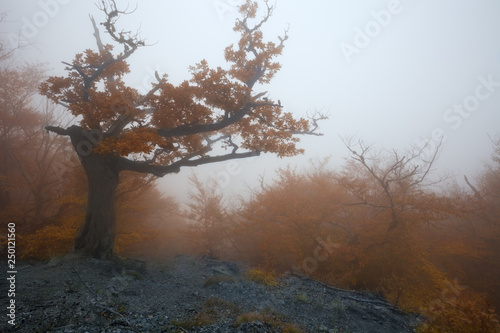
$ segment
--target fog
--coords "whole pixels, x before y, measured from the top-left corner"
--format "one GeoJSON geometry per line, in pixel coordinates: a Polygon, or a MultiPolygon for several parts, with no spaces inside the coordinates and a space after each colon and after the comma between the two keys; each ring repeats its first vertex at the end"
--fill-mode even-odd
{"type": "MultiPolygon", "coordinates": [[[[226,302],[226,284],[250,280],[281,291],[293,288],[288,279],[299,276],[303,287],[309,277],[344,294],[347,290],[364,291],[355,297],[341,296],[329,301],[304,292],[270,304],[273,318],[276,304],[297,309],[317,325],[324,319],[315,310],[321,308],[337,331],[369,331],[350,329],[358,321],[345,310],[361,315],[363,323],[395,325],[379,316],[389,302],[410,315],[419,332],[499,332],[499,324],[493,308],[500,309],[500,95],[500,1],[420,0],[322,1],[272,0],[272,17],[252,21],[255,5],[240,6],[244,20],[233,29],[241,0],[142,1],[100,0],[104,10],[91,1],[62,0],[0,1],[0,230],[0,255],[16,275],[16,259],[30,263],[19,273],[51,272],[54,278],[34,274],[29,289],[12,290],[11,274],[9,296],[12,307],[16,290],[22,304],[28,304],[38,296],[55,298],[45,309],[29,305],[16,319],[26,328],[45,322],[52,327],[88,327],[90,317],[94,325],[125,325],[128,317],[137,321],[157,317],[163,328],[197,326],[209,307],[204,295],[226,302]],[[128,289],[159,291],[155,286],[167,275],[196,298],[196,305],[181,298],[157,307],[161,313],[140,313],[125,307],[132,296],[136,304],[147,304],[148,293],[94,293],[87,275],[78,275],[72,263],[81,260],[92,265],[107,262],[118,270],[99,280],[124,281],[128,289]],[[209,269],[207,262],[244,263],[248,271],[212,269],[215,275],[188,280],[196,284],[193,291],[172,268],[192,277],[182,257],[209,269]],[[103,43],[122,44],[113,56],[91,50],[107,50],[94,33],[93,20],[106,23],[101,35],[103,43]],[[94,296],[90,312],[71,312],[68,304],[83,304],[59,295],[89,299],[89,290],[94,296]],[[142,271],[153,288],[126,283],[126,275],[142,280],[142,271]],[[281,53],[281,69],[274,77],[274,55],[281,53]],[[368,303],[377,304],[376,319],[369,319],[368,303]],[[49,279],[59,283],[59,290],[45,284],[49,279]],[[311,127],[300,119],[313,115],[311,127]],[[293,134],[303,133],[297,148],[293,134]],[[365,303],[358,308],[352,307],[353,300],[365,303]],[[228,70],[224,54],[233,65],[228,70]],[[42,95],[62,105],[52,105],[42,95]]],[[[228,311],[216,311],[202,326],[217,320],[240,325],[241,287],[229,288],[238,294],[228,311]]],[[[243,296],[262,308],[261,298],[246,290],[243,296]]],[[[9,306],[9,318],[16,310],[9,306]]]]}
{"type": "MultiPolygon", "coordinates": [[[[289,39],[280,60],[282,69],[271,83],[262,89],[269,91],[270,97],[281,101],[285,110],[304,117],[308,111],[321,110],[330,114],[330,119],[320,123],[321,137],[303,137],[300,145],[306,152],[302,156],[280,159],[271,154],[248,160],[232,161],[195,168],[197,173],[218,177],[222,188],[229,193],[244,194],[261,174],[268,181],[274,176],[274,169],[288,165],[302,167],[310,160],[329,156],[332,167],[341,165],[348,153],[340,138],[355,135],[367,142],[390,149],[405,149],[429,139],[435,144],[443,137],[443,144],[438,167],[460,177],[464,174],[474,176],[491,154],[490,138],[499,132],[500,116],[500,19],[500,1],[408,1],[318,1],[281,0],[276,2],[276,9],[264,31],[266,40],[277,40],[276,36],[288,28],[289,39]]],[[[168,73],[172,84],[188,79],[188,67],[206,58],[210,66],[224,66],[223,49],[238,39],[232,28],[238,13],[236,7],[242,1],[226,0],[157,1],[145,0],[138,3],[116,0],[120,7],[137,8],[133,14],[124,17],[120,24],[126,30],[138,30],[149,46],[139,50],[130,58],[131,72],[126,80],[145,93],[154,77],[154,72],[168,73]]],[[[50,75],[64,75],[63,61],[71,61],[76,53],[95,46],[89,14],[100,20],[104,17],[92,1],[60,0],[32,0],[16,1],[0,0],[1,12],[8,12],[0,31],[13,47],[18,40],[29,45],[18,52],[15,59],[18,63],[37,60],[48,64],[50,75]]],[[[193,172],[186,168],[176,175],[168,175],[159,182],[165,192],[183,200],[187,194],[187,177],[193,172]]]]}

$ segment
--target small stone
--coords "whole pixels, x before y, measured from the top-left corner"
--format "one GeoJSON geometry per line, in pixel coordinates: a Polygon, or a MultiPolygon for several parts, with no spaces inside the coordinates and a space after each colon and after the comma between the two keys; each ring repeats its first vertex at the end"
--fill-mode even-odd
{"type": "Polygon", "coordinates": [[[117,291],[121,291],[125,289],[129,284],[129,283],[125,277],[124,277],[118,276],[120,277],[115,277],[111,279],[111,286],[115,288],[117,291]]]}
{"type": "Polygon", "coordinates": [[[59,257],[55,257],[51,259],[47,265],[49,267],[54,267],[58,265],[58,264],[62,262],[62,259],[59,257]]]}

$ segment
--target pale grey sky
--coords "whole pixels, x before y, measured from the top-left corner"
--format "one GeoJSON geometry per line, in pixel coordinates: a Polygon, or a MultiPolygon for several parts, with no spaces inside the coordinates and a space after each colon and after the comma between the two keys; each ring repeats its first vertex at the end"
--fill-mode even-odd
{"type": "MultiPolygon", "coordinates": [[[[201,173],[218,175],[225,190],[241,191],[243,182],[250,183],[267,169],[266,178],[271,179],[275,167],[288,165],[303,165],[308,159],[330,156],[332,165],[340,166],[347,153],[339,137],[356,134],[366,141],[389,148],[404,149],[429,137],[446,135],[438,166],[449,171],[473,176],[490,154],[491,146],[488,136],[500,133],[500,0],[389,0],[324,1],[316,0],[277,0],[275,13],[264,30],[267,39],[275,39],[289,25],[289,38],[280,61],[284,67],[266,88],[274,99],[280,99],[287,110],[300,116],[316,108],[331,112],[331,119],[320,124],[324,137],[304,137],[301,146],[306,149],[306,155],[281,160],[271,154],[248,161],[229,162],[198,168],[201,173]]],[[[178,82],[188,78],[188,67],[205,58],[212,66],[223,65],[223,48],[237,39],[232,29],[240,0],[144,0],[137,3],[137,12],[123,19],[124,29],[139,30],[152,46],[141,49],[130,58],[132,72],[127,80],[138,89],[146,89],[156,70],[169,74],[171,81],[178,82]]],[[[0,0],[1,12],[8,12],[7,22],[1,25],[2,38],[11,40],[20,34],[35,45],[19,54],[21,60],[36,59],[50,64],[51,74],[63,75],[62,61],[71,61],[74,54],[88,48],[95,48],[89,14],[100,20],[102,16],[92,1],[62,0],[0,0]]],[[[185,176],[192,172],[185,168],[179,175],[167,176],[161,183],[168,193],[185,195],[185,176]]],[[[118,5],[134,8],[137,2],[117,0],[118,5]]]]}

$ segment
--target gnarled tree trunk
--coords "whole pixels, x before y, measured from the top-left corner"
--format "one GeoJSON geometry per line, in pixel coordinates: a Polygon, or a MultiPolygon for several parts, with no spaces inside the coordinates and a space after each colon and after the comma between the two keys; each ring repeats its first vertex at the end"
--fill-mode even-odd
{"type": "Polygon", "coordinates": [[[88,195],[87,212],[85,217],[85,221],[76,237],[74,247],[74,252],[89,256],[104,259],[110,259],[113,255],[113,250],[115,239],[115,195],[118,184],[119,173],[112,160],[94,154],[82,160],[83,166],[87,175],[88,185],[88,195]]]}
{"type": "Polygon", "coordinates": [[[88,133],[78,126],[72,126],[70,129],[70,135],[72,143],[79,155],[81,163],[85,171],[88,182],[88,193],[87,208],[85,220],[78,233],[73,246],[73,251],[78,254],[89,256],[101,259],[109,259],[113,257],[113,252],[115,237],[115,225],[116,213],[115,209],[116,191],[119,181],[119,177],[118,158],[99,154],[92,152],[91,138],[88,133]],[[86,145],[87,151],[81,148],[86,145]],[[85,145],[81,144],[83,141],[85,145]]]}
{"type": "Polygon", "coordinates": [[[74,252],[97,258],[107,259],[112,257],[115,237],[115,195],[119,180],[119,172],[112,160],[97,155],[93,155],[82,160],[83,165],[88,179],[88,203],[85,221],[80,230],[75,240],[74,247],[74,252]]]}

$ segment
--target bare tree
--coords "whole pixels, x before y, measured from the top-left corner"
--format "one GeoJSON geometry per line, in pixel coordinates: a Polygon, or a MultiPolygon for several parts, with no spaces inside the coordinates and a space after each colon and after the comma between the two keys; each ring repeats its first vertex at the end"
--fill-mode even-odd
{"type": "Polygon", "coordinates": [[[429,176],[437,159],[441,143],[440,141],[431,155],[428,157],[424,156],[424,152],[429,148],[430,143],[429,141],[420,148],[412,148],[403,155],[396,150],[391,150],[384,156],[373,151],[373,146],[365,144],[362,140],[353,138],[343,139],[345,145],[351,154],[351,159],[357,164],[362,167],[375,182],[381,190],[383,194],[383,200],[378,196],[371,196],[367,194],[366,190],[362,190],[344,179],[343,185],[348,187],[354,195],[359,201],[353,204],[359,204],[368,205],[380,210],[389,210],[391,215],[391,221],[387,229],[387,232],[394,230],[402,223],[401,215],[403,211],[414,208],[407,199],[410,194],[414,194],[416,190],[420,190],[425,186],[435,185],[444,179],[429,180],[429,176]]]}
{"type": "Polygon", "coordinates": [[[64,169],[63,165],[68,155],[63,150],[68,147],[66,140],[50,135],[43,129],[46,123],[59,121],[54,105],[47,101],[40,103],[36,103],[38,85],[45,78],[44,67],[38,63],[14,68],[0,68],[0,209],[2,216],[2,220],[23,221],[18,227],[18,231],[36,230],[54,218],[62,207],[57,203],[61,177],[56,174],[64,169]]]}

